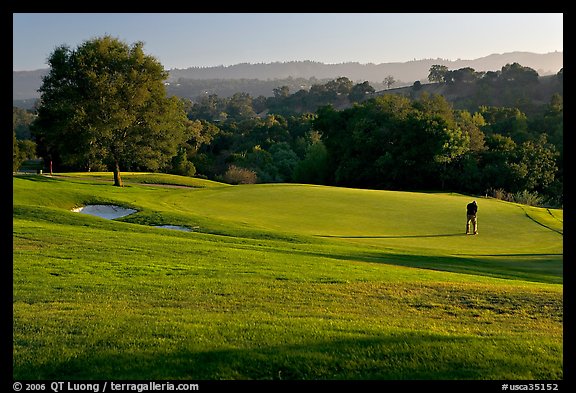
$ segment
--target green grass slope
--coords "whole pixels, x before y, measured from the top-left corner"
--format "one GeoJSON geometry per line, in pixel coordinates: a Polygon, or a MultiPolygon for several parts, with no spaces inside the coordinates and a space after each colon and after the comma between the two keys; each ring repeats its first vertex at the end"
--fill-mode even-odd
{"type": "Polygon", "coordinates": [[[465,206],[472,198],[455,194],[391,192],[289,184],[232,186],[205,181],[200,186],[185,178],[154,174],[133,174],[134,180],[121,189],[102,181],[100,174],[76,174],[72,177],[23,176],[14,178],[13,243],[14,379],[562,379],[562,297],[563,211],[529,207],[490,199],[479,199],[479,236],[465,236],[465,206]],[[137,209],[136,213],[115,221],[71,212],[71,208],[91,203],[109,203],[137,209]],[[191,233],[152,227],[163,224],[181,225],[193,229],[191,233]],[[180,185],[185,187],[152,187],[145,183],[180,185]]]}

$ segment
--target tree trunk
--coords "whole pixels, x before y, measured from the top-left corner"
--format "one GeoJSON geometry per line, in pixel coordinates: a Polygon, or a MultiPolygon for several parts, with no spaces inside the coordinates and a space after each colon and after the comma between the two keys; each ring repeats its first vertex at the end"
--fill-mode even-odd
{"type": "Polygon", "coordinates": [[[120,174],[119,165],[118,161],[115,161],[114,168],[114,186],[123,187],[122,179],[121,178],[120,174]]]}

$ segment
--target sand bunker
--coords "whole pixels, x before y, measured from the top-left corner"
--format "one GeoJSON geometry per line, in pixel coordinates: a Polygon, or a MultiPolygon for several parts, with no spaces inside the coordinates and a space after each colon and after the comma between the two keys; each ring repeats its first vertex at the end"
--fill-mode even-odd
{"type": "Polygon", "coordinates": [[[72,209],[72,211],[95,216],[108,219],[113,219],[123,217],[137,212],[137,210],[133,209],[124,208],[119,206],[113,205],[88,205],[78,208],[72,209]]]}
{"type": "Polygon", "coordinates": [[[193,230],[191,229],[186,227],[174,225],[160,225],[156,226],[153,227],[157,228],[163,228],[167,229],[178,230],[187,232],[191,232],[193,230]]]}
{"type": "MultiPolygon", "coordinates": [[[[80,207],[72,209],[72,211],[95,216],[107,219],[113,219],[123,217],[138,212],[134,209],[124,208],[119,206],[113,205],[88,205],[86,206],[80,207]]],[[[161,228],[191,232],[195,229],[197,229],[200,227],[195,227],[192,229],[186,227],[174,225],[161,225],[157,226],[152,226],[156,228],[161,228]]]]}

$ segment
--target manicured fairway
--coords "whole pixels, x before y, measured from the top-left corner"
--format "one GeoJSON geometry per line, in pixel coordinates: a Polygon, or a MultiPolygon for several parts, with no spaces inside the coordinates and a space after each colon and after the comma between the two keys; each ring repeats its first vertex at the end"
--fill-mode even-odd
{"type": "Polygon", "coordinates": [[[479,236],[465,236],[465,205],[474,198],[457,194],[397,192],[286,184],[230,186],[202,180],[155,174],[125,174],[126,188],[110,186],[110,174],[79,173],[58,177],[27,176],[14,178],[13,247],[14,379],[517,379],[562,379],[563,276],[563,212],[475,197],[479,205],[479,236]],[[132,215],[112,221],[69,211],[75,206],[108,203],[139,210],[132,215]],[[193,230],[186,232],[156,228],[151,225],[181,225],[193,230]]]}

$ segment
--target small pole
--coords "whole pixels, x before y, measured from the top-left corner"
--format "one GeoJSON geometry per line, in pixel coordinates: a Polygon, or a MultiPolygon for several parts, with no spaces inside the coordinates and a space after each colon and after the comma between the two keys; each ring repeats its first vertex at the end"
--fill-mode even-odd
{"type": "Polygon", "coordinates": [[[52,160],[50,160],[49,165],[50,173],[51,177],[53,173],[52,172],[52,168],[53,168],[52,164],[52,160]]]}

